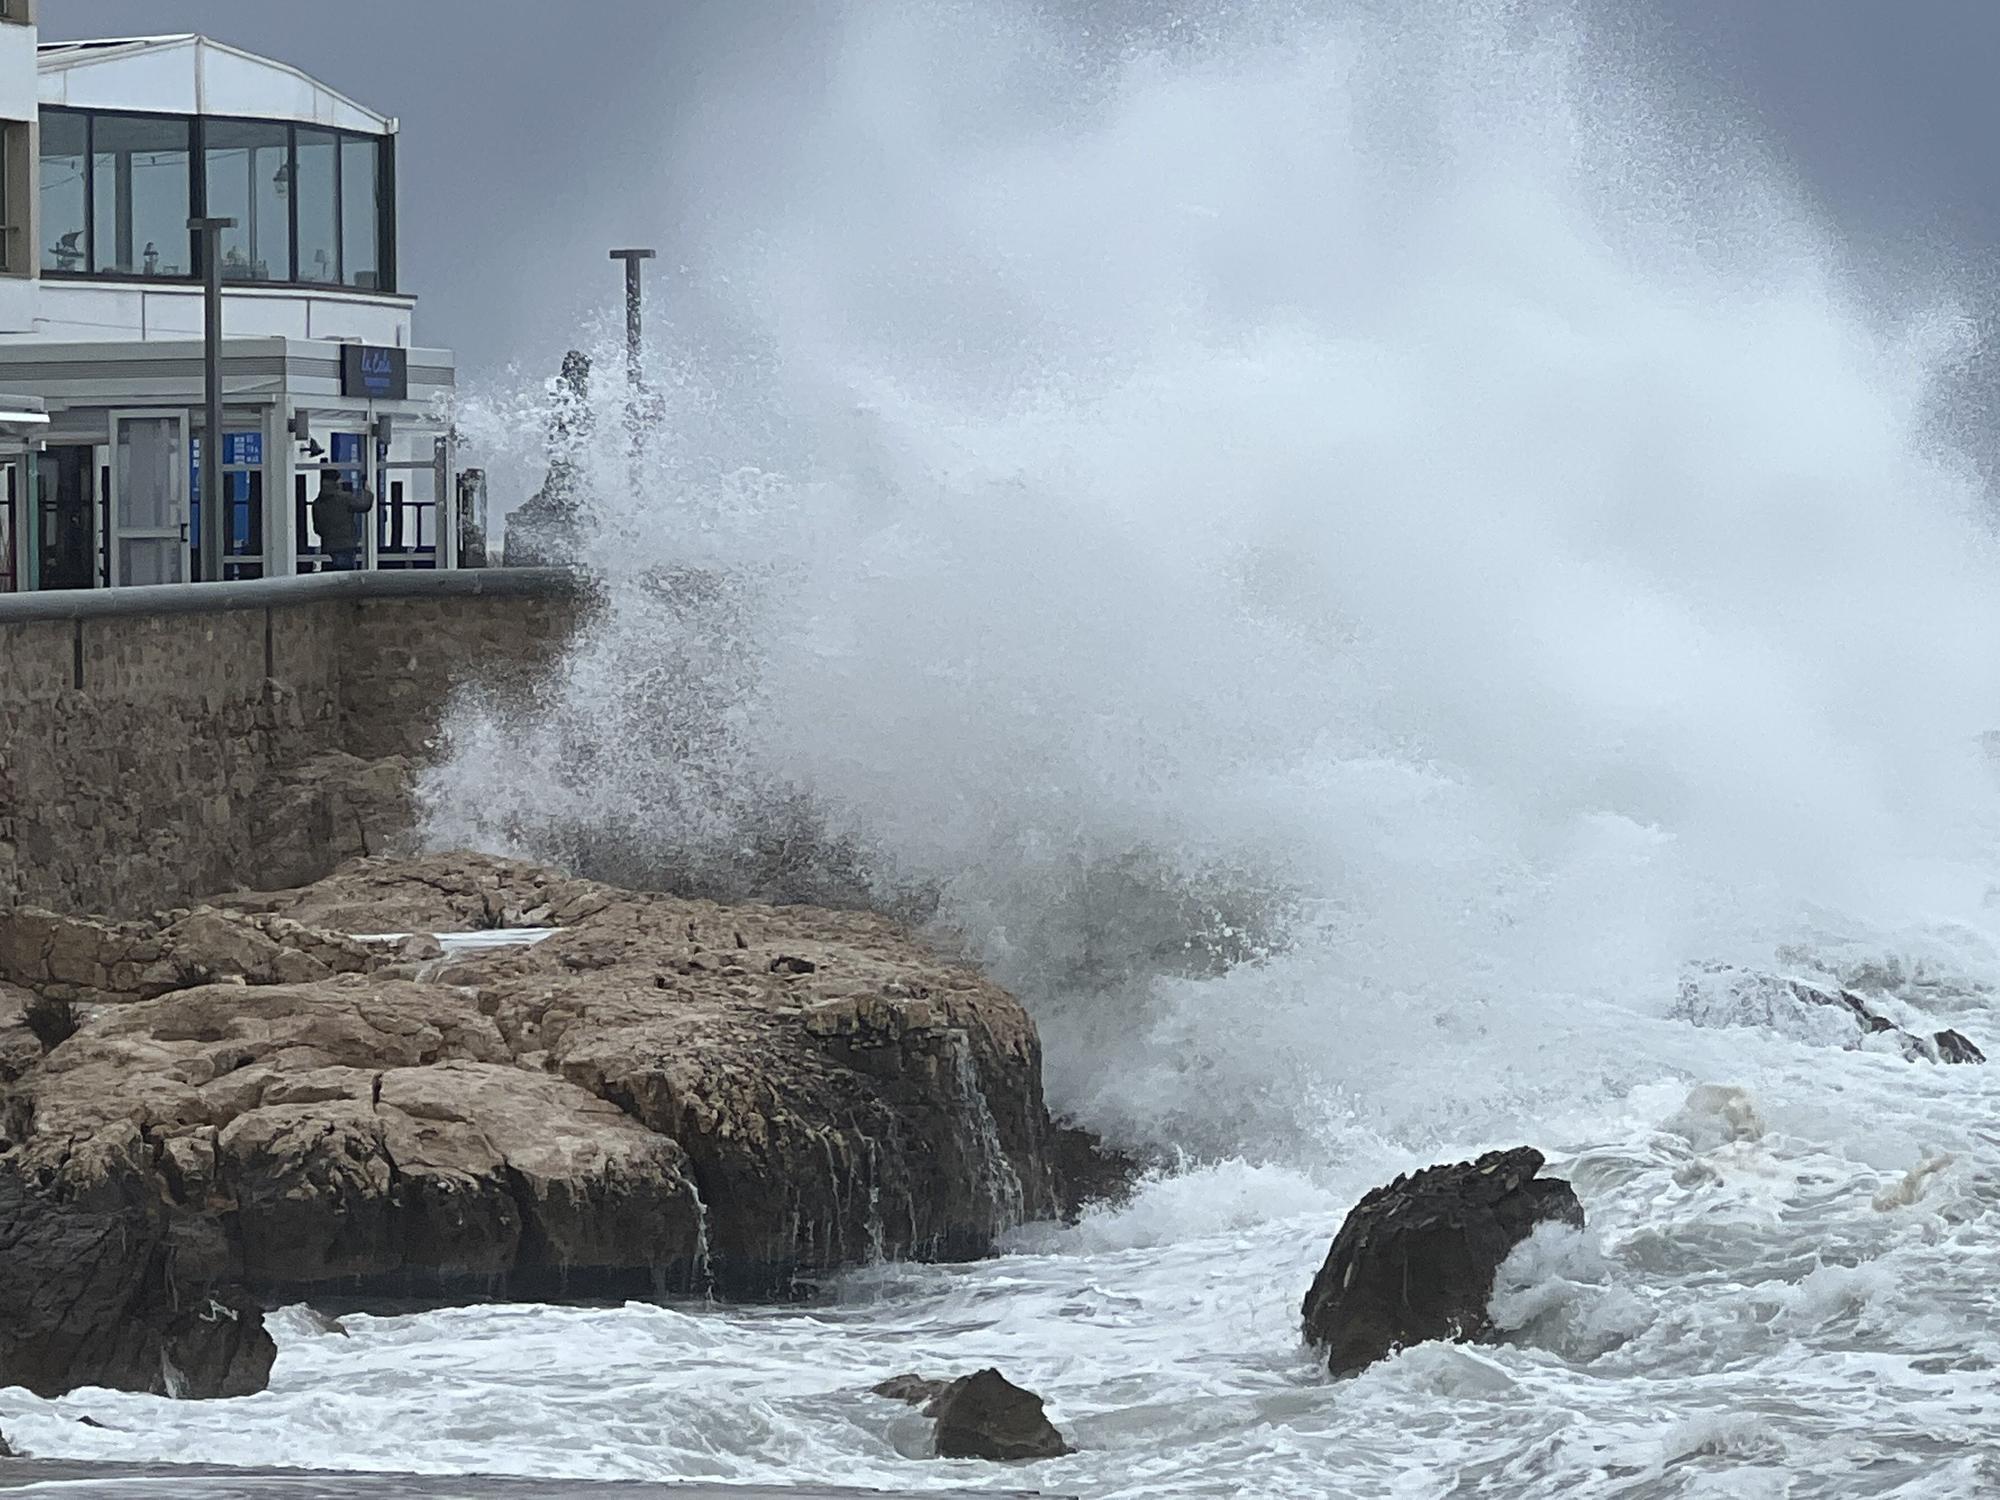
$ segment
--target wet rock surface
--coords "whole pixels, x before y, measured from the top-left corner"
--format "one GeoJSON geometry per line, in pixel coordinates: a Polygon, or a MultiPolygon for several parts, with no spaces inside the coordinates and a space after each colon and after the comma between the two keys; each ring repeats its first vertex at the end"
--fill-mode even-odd
{"type": "Polygon", "coordinates": [[[1701,1027],[1756,1026],[1801,1040],[1853,1050],[1889,1049],[1910,1060],[1954,1064],[1984,1063],[1984,1052],[1960,1031],[1901,1024],[1886,1013],[1899,1002],[1888,994],[1865,995],[1831,977],[1801,977],[1712,962],[1691,967],[1683,973],[1673,1014],[1701,1027]]]}
{"type": "Polygon", "coordinates": [[[1305,1299],[1302,1314],[1307,1343],[1325,1351],[1331,1374],[1353,1374],[1402,1347],[1423,1341],[1475,1339],[1486,1333],[1495,1273],[1513,1247],[1547,1219],[1583,1227],[1583,1210],[1567,1181],[1537,1177],[1545,1158],[1531,1147],[1486,1153],[1475,1161],[1430,1167],[1368,1192],[1347,1215],[1305,1299]]]}
{"type": "Polygon", "coordinates": [[[929,1378],[914,1374],[904,1374],[889,1378],[870,1388],[872,1394],[914,1405],[927,1407],[953,1383],[949,1380],[929,1378]]]}
{"type": "Polygon", "coordinates": [[[1066,1122],[1057,1124],[1052,1135],[1052,1158],[1060,1207],[1065,1221],[1074,1222],[1085,1208],[1095,1204],[1119,1204],[1128,1200],[1144,1166],[1137,1157],[1108,1145],[1091,1130],[1066,1122]]]}
{"type": "Polygon", "coordinates": [[[362,1296],[621,1295],[709,1289],[729,1297],[786,1295],[805,1277],[875,1257],[952,1258],[982,1255],[1012,1222],[1053,1213],[1056,1201],[1037,1035],[1018,1002],[874,916],[799,908],[732,907],[631,893],[504,861],[457,855],[413,861],[369,859],[303,891],[236,895],[149,923],[102,923],[16,910],[4,936],[17,1011],[41,994],[78,995],[79,1028],[44,1053],[0,992],[0,1062],[14,1073],[0,1093],[0,1381],[51,1392],[86,1383],[203,1396],[262,1387],[270,1346],[252,1302],[362,1296]],[[508,925],[561,927],[543,943],[445,955],[355,943],[341,933],[429,933],[508,925]]]}
{"type": "Polygon", "coordinates": [[[1009,1382],[997,1369],[987,1368],[952,1381],[932,1399],[925,1410],[936,1417],[935,1443],[938,1457],[1012,1462],[1059,1457],[1073,1450],[1046,1417],[1042,1397],[1009,1382]]]}

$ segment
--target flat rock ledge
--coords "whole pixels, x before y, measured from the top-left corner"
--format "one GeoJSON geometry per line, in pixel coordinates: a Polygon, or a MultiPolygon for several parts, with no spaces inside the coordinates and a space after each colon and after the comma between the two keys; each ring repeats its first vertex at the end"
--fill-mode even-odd
{"type": "Polygon", "coordinates": [[[787,1295],[815,1275],[877,1258],[977,1258],[1013,1223],[1054,1214],[1060,1201],[1035,1028],[1018,1001],[878,916],[797,907],[731,906],[628,892],[503,859],[458,855],[358,861],[302,890],[225,896],[202,908],[129,923],[0,910],[0,1381],[50,1395],[85,1383],[200,1397],[261,1389],[271,1360],[260,1304],[380,1297],[585,1297],[700,1292],[745,1299],[787,1295]],[[536,925],[561,929],[539,943],[444,956],[426,934],[536,925]],[[356,942],[353,934],[418,934],[407,943],[356,942]]]}

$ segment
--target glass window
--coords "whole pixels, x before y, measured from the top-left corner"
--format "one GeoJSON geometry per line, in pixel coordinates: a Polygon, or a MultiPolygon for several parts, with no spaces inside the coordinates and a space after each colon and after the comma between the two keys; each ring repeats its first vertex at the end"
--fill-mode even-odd
{"type": "Polygon", "coordinates": [[[347,285],[367,290],[382,287],[380,247],[379,202],[379,174],[380,144],[375,138],[349,138],[342,141],[341,197],[343,282],[347,285]]]}
{"type": "Polygon", "coordinates": [[[60,272],[78,272],[86,269],[86,212],[87,116],[59,110],[44,110],[41,115],[39,204],[42,270],[60,272]]]}
{"type": "Polygon", "coordinates": [[[296,198],[299,280],[307,282],[340,283],[338,180],[340,141],[333,133],[301,127],[296,132],[296,198]]]}
{"type": "Polygon", "coordinates": [[[208,215],[236,219],[236,228],[222,231],[222,275],[225,280],[282,281],[291,279],[289,128],[283,123],[214,120],[207,122],[205,159],[208,215]]]}
{"type": "Polygon", "coordinates": [[[187,277],[192,271],[187,224],[190,204],[190,125],[186,119],[95,116],[91,145],[92,243],[92,270],[107,274],[187,277]]]}

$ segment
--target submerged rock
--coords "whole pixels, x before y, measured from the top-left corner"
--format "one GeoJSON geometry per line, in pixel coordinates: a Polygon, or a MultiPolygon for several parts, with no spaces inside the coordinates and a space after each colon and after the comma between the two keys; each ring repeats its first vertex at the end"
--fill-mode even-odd
{"type": "Polygon", "coordinates": [[[1910,1060],[1949,1063],[1984,1063],[1984,1054],[1971,1040],[1951,1028],[1925,1032],[1908,1030],[1883,1013],[1882,1004],[1838,984],[1717,963],[1690,966],[1682,975],[1673,1015],[1704,1027],[1755,1026],[1797,1039],[1852,1050],[1886,1045],[1910,1060]]]}
{"type": "Polygon", "coordinates": [[[1301,1308],[1306,1341],[1324,1351],[1334,1375],[1352,1374],[1399,1349],[1422,1341],[1474,1339],[1486,1333],[1495,1273],[1510,1251],[1545,1219],[1583,1226],[1583,1209],[1567,1181],[1537,1177],[1545,1158],[1531,1147],[1486,1153],[1475,1161],[1430,1167],[1368,1192],[1347,1215],[1301,1308]]]}
{"type": "Polygon", "coordinates": [[[870,1388],[872,1394],[914,1405],[929,1407],[953,1383],[947,1380],[928,1378],[912,1373],[891,1377],[870,1388]]]}
{"type": "Polygon", "coordinates": [[[951,1382],[926,1409],[936,1417],[936,1450],[939,1457],[1021,1461],[1059,1457],[1073,1451],[1057,1429],[1047,1419],[1042,1398],[1006,1380],[996,1369],[987,1368],[951,1382]]]}
{"type": "Polygon", "coordinates": [[[42,1057],[14,1047],[18,1075],[0,1097],[0,1380],[50,1393],[85,1383],[206,1395],[261,1387],[269,1342],[246,1296],[284,1302],[379,1296],[602,1296],[711,1288],[724,1296],[787,1295],[801,1279],[877,1257],[966,1258],[987,1253],[1001,1230],[1056,1209],[1037,1035],[1016,1000],[874,916],[799,908],[728,907],[624,892],[524,865],[466,856],[409,861],[368,860],[301,892],[237,897],[151,928],[100,923],[157,965],[141,987],[42,965],[45,985],[129,998],[91,1005],[78,1030],[42,1057]],[[428,968],[390,967],[339,931],[430,933],[504,924],[561,927],[541,944],[480,950],[428,968]],[[316,964],[324,977],[289,983],[260,939],[316,964]],[[132,999],[147,986],[227,970],[229,979],[132,999]]]}

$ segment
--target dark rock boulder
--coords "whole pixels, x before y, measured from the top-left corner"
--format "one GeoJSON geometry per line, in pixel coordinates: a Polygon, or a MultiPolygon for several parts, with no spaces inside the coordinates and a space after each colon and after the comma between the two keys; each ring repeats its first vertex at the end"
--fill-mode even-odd
{"type": "Polygon", "coordinates": [[[1956,1064],[1983,1063],[1987,1060],[1982,1051],[1964,1035],[1952,1029],[1947,1028],[1932,1033],[1929,1039],[1937,1061],[1956,1064]]]}
{"type": "Polygon", "coordinates": [[[0,1156],[0,1384],[17,1384],[45,1397],[90,1384],[194,1399],[246,1394],[263,1389],[276,1351],[258,1310],[237,1288],[230,1266],[201,1226],[175,1222],[158,1178],[146,1168],[148,1145],[130,1124],[65,1149],[11,1150],[0,1156]]]}
{"type": "Polygon", "coordinates": [[[1537,1150],[1525,1147],[1487,1153],[1475,1161],[1430,1167],[1368,1192],[1348,1214],[1302,1306],[1307,1343],[1326,1350],[1329,1369],[1335,1375],[1351,1374],[1401,1348],[1421,1341],[1473,1339],[1486,1333],[1495,1273],[1510,1251],[1545,1219],[1583,1226],[1583,1211],[1568,1182],[1536,1176],[1545,1160],[1537,1150]]]}
{"type": "Polygon", "coordinates": [[[227,1398],[253,1394],[266,1389],[276,1350],[260,1309],[242,1293],[233,1291],[194,1299],[166,1317],[159,1317],[160,1393],[183,1398],[227,1398]]]}
{"type": "Polygon", "coordinates": [[[1985,1062],[1985,1055],[1972,1041],[1953,1029],[1908,1029],[1884,1013],[1886,996],[1870,997],[1832,980],[1776,974],[1729,964],[1705,963],[1684,970],[1672,1014],[1701,1027],[1755,1026],[1804,1041],[1854,1050],[1888,1046],[1909,1060],[1961,1064],[1985,1062]]]}
{"type": "Polygon", "coordinates": [[[1059,1457],[1073,1451],[1057,1429],[1046,1419],[1042,1398],[1007,1381],[996,1369],[987,1368],[951,1382],[934,1400],[928,1409],[936,1418],[936,1449],[939,1457],[974,1458],[1007,1462],[1059,1457]]]}
{"type": "Polygon", "coordinates": [[[16,1458],[18,1456],[5,1439],[4,1434],[0,1434],[0,1460],[16,1458]]]}

